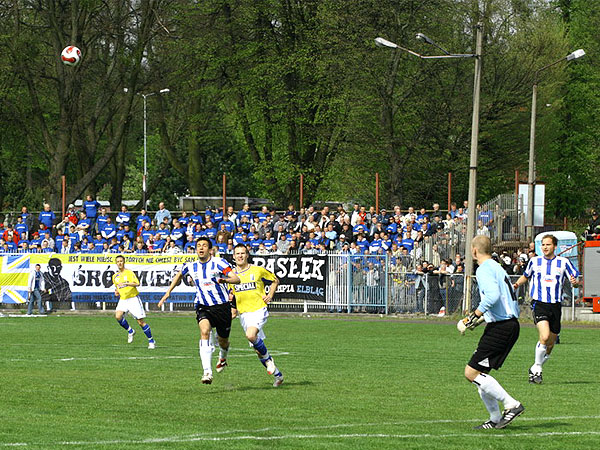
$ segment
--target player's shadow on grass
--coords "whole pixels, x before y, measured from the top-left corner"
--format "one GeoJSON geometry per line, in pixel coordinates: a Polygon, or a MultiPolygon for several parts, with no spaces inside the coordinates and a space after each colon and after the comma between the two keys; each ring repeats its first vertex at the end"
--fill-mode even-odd
{"type": "Polygon", "coordinates": [[[529,429],[533,429],[542,428],[547,430],[552,429],[558,427],[565,427],[572,426],[572,423],[556,421],[548,422],[541,420],[537,423],[521,421],[517,418],[516,420],[503,430],[519,430],[523,431],[529,429]]]}

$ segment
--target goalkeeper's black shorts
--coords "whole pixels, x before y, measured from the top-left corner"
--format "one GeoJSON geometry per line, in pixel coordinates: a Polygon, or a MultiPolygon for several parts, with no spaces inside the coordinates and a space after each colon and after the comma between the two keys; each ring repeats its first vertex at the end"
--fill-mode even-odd
{"type": "Polygon", "coordinates": [[[480,340],[477,348],[468,363],[469,366],[483,373],[489,373],[491,369],[498,369],[501,367],[509,353],[519,337],[520,327],[518,320],[514,318],[508,320],[488,323],[480,340]]]}

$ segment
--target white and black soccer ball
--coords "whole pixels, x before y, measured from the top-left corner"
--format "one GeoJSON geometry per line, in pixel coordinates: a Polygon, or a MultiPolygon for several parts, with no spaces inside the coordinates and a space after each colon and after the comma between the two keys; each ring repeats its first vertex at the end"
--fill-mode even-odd
{"type": "Polygon", "coordinates": [[[81,52],[79,48],[75,46],[68,46],[63,49],[61,55],[61,59],[63,63],[70,66],[74,66],[78,65],[81,59],[81,52]]]}

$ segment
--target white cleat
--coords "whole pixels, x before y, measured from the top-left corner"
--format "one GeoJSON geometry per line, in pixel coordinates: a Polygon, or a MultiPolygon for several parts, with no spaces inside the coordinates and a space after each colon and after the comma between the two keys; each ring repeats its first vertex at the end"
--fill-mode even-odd
{"type": "Polygon", "coordinates": [[[279,387],[283,383],[284,379],[283,375],[279,376],[275,376],[274,383],[273,382],[273,387],[279,387]]]}
{"type": "Polygon", "coordinates": [[[272,357],[270,357],[265,363],[266,368],[267,372],[269,375],[273,375],[277,370],[277,369],[274,362],[272,357]]]}
{"type": "Polygon", "coordinates": [[[136,334],[135,330],[132,331],[134,332],[128,333],[128,341],[127,339],[128,344],[129,344],[133,343],[134,339],[134,335],[136,334]]]}
{"type": "Polygon", "coordinates": [[[213,379],[212,374],[210,373],[205,373],[202,378],[201,380],[202,384],[211,384],[213,379]]]}
{"type": "Polygon", "coordinates": [[[155,349],[155,342],[149,342],[148,345],[148,349],[155,349]]]}

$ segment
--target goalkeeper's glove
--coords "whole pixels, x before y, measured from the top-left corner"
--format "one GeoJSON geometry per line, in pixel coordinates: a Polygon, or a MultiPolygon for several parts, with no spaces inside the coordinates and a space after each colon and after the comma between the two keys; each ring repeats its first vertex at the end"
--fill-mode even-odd
{"type": "Polygon", "coordinates": [[[483,316],[478,316],[473,312],[466,317],[460,320],[457,324],[457,328],[463,336],[467,329],[471,330],[475,328],[479,325],[484,322],[483,316]]]}

